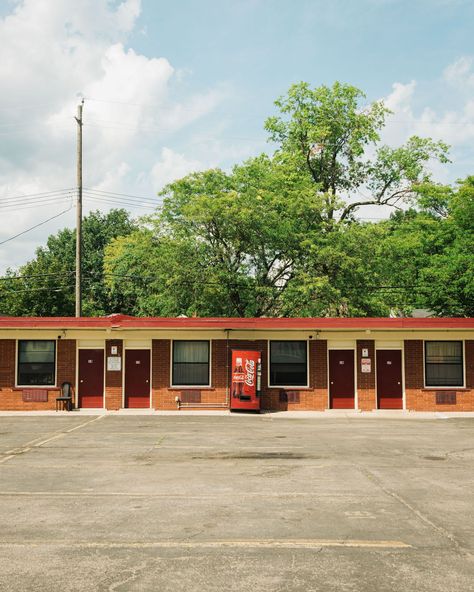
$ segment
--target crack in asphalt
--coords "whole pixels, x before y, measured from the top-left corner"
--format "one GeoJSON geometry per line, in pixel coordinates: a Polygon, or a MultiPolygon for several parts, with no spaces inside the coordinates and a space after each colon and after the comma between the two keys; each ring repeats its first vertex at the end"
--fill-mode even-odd
{"type": "Polygon", "coordinates": [[[434,522],[406,500],[401,495],[386,487],[378,477],[367,468],[367,467],[355,464],[359,471],[387,495],[396,500],[406,508],[420,520],[434,530],[440,535],[449,540],[450,543],[460,555],[471,558],[474,556],[467,549],[463,547],[453,534],[443,527],[434,522]]]}

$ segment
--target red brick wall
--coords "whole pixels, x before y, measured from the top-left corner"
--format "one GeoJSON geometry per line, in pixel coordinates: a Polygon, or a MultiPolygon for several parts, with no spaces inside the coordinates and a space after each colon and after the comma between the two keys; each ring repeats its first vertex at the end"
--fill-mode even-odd
{"type": "Polygon", "coordinates": [[[265,392],[270,393],[269,397],[270,401],[268,406],[263,405],[263,408],[273,410],[325,410],[328,406],[328,393],[327,388],[328,382],[327,359],[327,340],[309,340],[309,354],[308,358],[309,366],[309,388],[302,388],[298,387],[286,390],[298,392],[299,397],[299,403],[280,401],[280,393],[284,393],[284,389],[267,388],[267,375],[266,373],[264,383],[266,387],[265,392]]]}
{"type": "Polygon", "coordinates": [[[7,340],[0,340],[0,389],[11,389],[15,384],[15,355],[16,341],[11,339],[7,340]]]}
{"type": "Polygon", "coordinates": [[[357,368],[357,382],[358,404],[358,409],[365,411],[370,411],[377,408],[376,395],[375,340],[357,340],[356,360],[357,368]],[[371,373],[363,373],[361,369],[362,349],[368,349],[368,357],[371,361],[371,373]]]}
{"type": "MultiPolygon", "coordinates": [[[[300,402],[287,402],[288,393],[285,394],[285,389],[268,387],[268,340],[251,341],[231,340],[229,345],[230,349],[254,349],[262,352],[262,398],[261,403],[262,409],[271,410],[323,410],[327,408],[327,344],[325,340],[309,341],[309,388],[295,387],[286,391],[298,392],[300,402]]],[[[228,380],[230,383],[231,369],[228,370],[228,380]]]]}
{"type": "Polygon", "coordinates": [[[44,402],[23,402],[23,389],[15,387],[16,369],[15,364],[16,340],[0,340],[0,409],[17,411],[46,410],[56,409],[56,398],[59,394],[59,390],[63,382],[70,382],[74,387],[76,376],[76,340],[61,339],[57,341],[57,387],[30,387],[29,391],[35,389],[48,392],[48,400],[44,402]]]}
{"type": "MultiPolygon", "coordinates": [[[[279,410],[317,409],[324,410],[327,406],[327,341],[309,341],[310,377],[310,387],[305,389],[296,388],[291,390],[299,392],[300,399],[299,403],[286,402],[280,398],[281,388],[268,388],[268,371],[267,340],[212,340],[211,373],[211,387],[198,389],[201,393],[201,403],[200,407],[216,405],[228,405],[228,388],[231,378],[231,349],[244,349],[262,351],[262,409],[279,410]]],[[[152,349],[152,402],[154,409],[176,409],[177,405],[175,399],[184,389],[170,387],[171,344],[170,340],[153,340],[152,349]]]]}
{"type": "Polygon", "coordinates": [[[76,340],[62,339],[57,342],[58,351],[57,358],[57,386],[60,387],[65,382],[69,382],[73,387],[73,394],[74,402],[77,402],[76,395],[76,340]]]}
{"type": "MultiPolygon", "coordinates": [[[[211,361],[212,383],[211,388],[201,388],[201,402],[205,404],[228,404],[227,386],[230,382],[231,369],[230,364],[232,349],[254,349],[262,352],[262,408],[273,410],[323,410],[328,407],[327,342],[322,340],[309,340],[309,388],[290,389],[299,393],[299,402],[287,402],[280,395],[282,388],[268,388],[268,369],[267,340],[221,340],[212,340],[212,357],[211,361]]],[[[404,365],[407,409],[423,411],[474,411],[474,339],[465,342],[466,389],[448,389],[457,393],[457,405],[436,405],[436,388],[425,389],[423,377],[423,340],[405,340],[404,365]]],[[[76,371],[76,344],[74,340],[62,339],[57,341],[57,388],[48,388],[48,402],[22,402],[22,389],[15,388],[15,359],[16,341],[11,339],[0,340],[0,410],[25,410],[54,409],[59,386],[66,381],[75,385],[76,371]]],[[[157,409],[177,409],[175,398],[183,390],[170,388],[170,365],[171,345],[170,340],[152,340],[152,406],[157,409]]],[[[359,407],[362,411],[376,408],[375,393],[375,353],[373,340],[358,340],[357,345],[357,372],[359,407]],[[367,348],[372,362],[372,372],[361,374],[360,363],[362,348],[367,348]]],[[[122,406],[122,372],[106,371],[106,408],[119,410],[122,406]]],[[[106,357],[110,355],[111,345],[117,345],[119,354],[123,357],[123,345],[121,340],[108,340],[106,344],[106,357]]]]}
{"type": "Polygon", "coordinates": [[[407,390],[422,389],[424,384],[423,353],[423,340],[405,340],[404,345],[405,369],[405,386],[407,390]]]}
{"type": "Polygon", "coordinates": [[[474,340],[466,340],[465,343],[465,354],[466,376],[466,387],[474,390],[474,340]]]}
{"type": "Polygon", "coordinates": [[[446,389],[428,388],[424,388],[423,347],[423,340],[405,340],[405,375],[406,409],[416,411],[474,411],[474,341],[470,340],[465,342],[466,389],[447,389],[451,392],[456,392],[456,404],[449,405],[436,403],[436,392],[444,392],[446,389]]]}
{"type": "Polygon", "coordinates": [[[152,352],[151,356],[152,362],[152,407],[156,409],[177,409],[174,399],[176,393],[170,391],[170,356],[171,340],[152,340],[152,352]]]}
{"type": "Polygon", "coordinates": [[[117,410],[122,408],[122,371],[107,371],[107,358],[112,355],[111,352],[111,346],[117,346],[117,355],[122,358],[122,370],[124,362],[123,353],[123,340],[106,340],[105,349],[105,407],[109,410],[117,410]]]}
{"type": "MultiPolygon", "coordinates": [[[[241,347],[252,349],[258,349],[255,342],[238,342],[229,340],[227,349],[227,340],[211,340],[211,386],[198,388],[201,394],[201,403],[198,407],[203,408],[207,404],[211,407],[216,405],[223,406],[228,404],[227,378],[230,374],[231,349],[241,347]]],[[[153,364],[152,377],[152,386],[153,408],[158,409],[177,409],[176,396],[180,397],[183,390],[190,390],[185,387],[171,388],[171,340],[152,340],[152,360],[153,364]]]]}

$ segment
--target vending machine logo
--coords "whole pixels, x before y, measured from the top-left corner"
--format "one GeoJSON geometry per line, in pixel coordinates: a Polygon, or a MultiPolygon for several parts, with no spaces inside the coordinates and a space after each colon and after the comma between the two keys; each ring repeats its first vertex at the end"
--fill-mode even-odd
{"type": "Polygon", "coordinates": [[[249,386],[249,387],[253,387],[255,382],[255,361],[252,359],[246,359],[245,366],[245,384],[249,386]]]}

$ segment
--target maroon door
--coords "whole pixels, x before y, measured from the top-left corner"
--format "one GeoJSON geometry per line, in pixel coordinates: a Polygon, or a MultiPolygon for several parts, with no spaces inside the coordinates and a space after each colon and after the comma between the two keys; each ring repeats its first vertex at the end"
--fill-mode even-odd
{"type": "Polygon", "coordinates": [[[78,403],[80,408],[103,408],[104,404],[103,398],[104,394],[104,349],[79,349],[79,369],[78,373],[79,377],[78,403]]]}
{"type": "Polygon", "coordinates": [[[403,404],[402,373],[401,350],[377,350],[376,356],[377,389],[378,409],[403,409],[403,404]]]}
{"type": "Polygon", "coordinates": [[[135,350],[127,349],[125,353],[125,407],[130,408],[150,408],[150,350],[135,350]]]}
{"type": "Polygon", "coordinates": [[[354,350],[329,350],[329,379],[330,407],[334,409],[354,409],[355,405],[354,357],[354,350]]]}

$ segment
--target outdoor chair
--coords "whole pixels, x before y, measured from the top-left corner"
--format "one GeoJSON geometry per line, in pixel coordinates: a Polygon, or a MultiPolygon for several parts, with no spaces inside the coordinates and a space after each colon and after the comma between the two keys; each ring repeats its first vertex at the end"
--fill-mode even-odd
{"type": "Polygon", "coordinates": [[[66,409],[68,411],[72,411],[72,397],[73,391],[71,383],[67,382],[63,382],[61,386],[61,395],[56,398],[56,412],[60,407],[62,403],[62,410],[66,409]]]}

